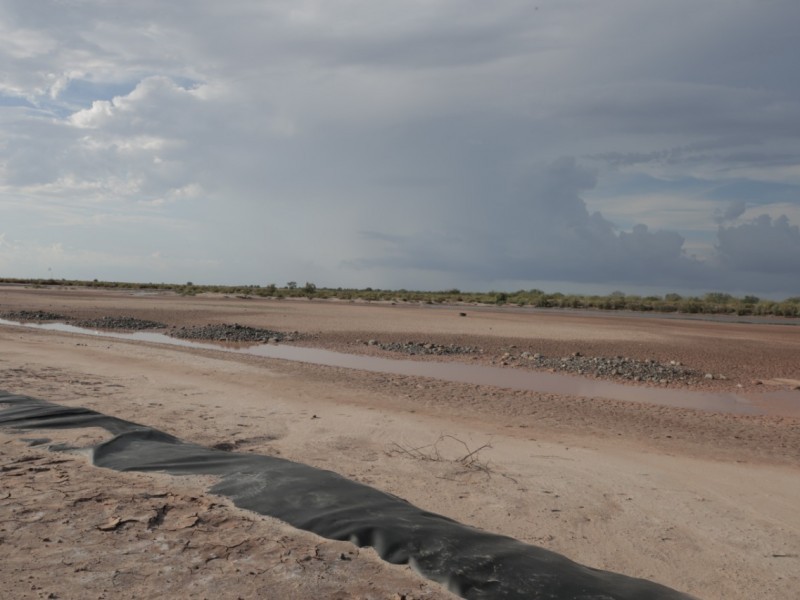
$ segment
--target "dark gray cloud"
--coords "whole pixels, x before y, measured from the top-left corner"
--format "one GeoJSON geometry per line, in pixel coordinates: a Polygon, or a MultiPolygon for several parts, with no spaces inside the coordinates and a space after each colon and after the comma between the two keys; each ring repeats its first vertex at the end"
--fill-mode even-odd
{"type": "Polygon", "coordinates": [[[723,209],[720,208],[715,210],[714,217],[715,222],[721,224],[735,220],[744,214],[746,210],[746,203],[742,200],[738,200],[730,203],[727,208],[723,209]]]}
{"type": "Polygon", "coordinates": [[[369,235],[368,239],[382,242],[373,252],[384,254],[358,261],[358,266],[377,268],[384,266],[445,271],[449,269],[462,271],[474,281],[501,280],[533,280],[638,283],[652,285],[673,285],[697,281],[705,272],[705,266],[686,255],[683,249],[684,239],[677,232],[649,230],[646,225],[637,225],[630,231],[619,231],[598,212],[590,213],[580,194],[596,186],[596,172],[578,164],[574,158],[562,158],[532,171],[528,178],[528,196],[483,207],[475,212],[453,212],[447,231],[457,231],[460,235],[443,235],[438,231],[426,228],[425,233],[406,236],[369,235]]]}
{"type": "Polygon", "coordinates": [[[765,214],[749,222],[729,227],[720,226],[718,233],[718,251],[725,267],[737,272],[752,272],[777,275],[792,279],[792,283],[786,283],[794,288],[800,280],[800,227],[791,224],[785,215],[774,219],[765,214]]]}
{"type": "MultiPolygon", "coordinates": [[[[455,272],[472,281],[530,280],[639,285],[661,288],[747,289],[746,278],[748,271],[760,288],[767,291],[796,292],[800,283],[800,231],[784,216],[773,219],[765,215],[742,225],[718,228],[716,253],[704,261],[689,256],[684,246],[686,240],[676,231],[652,230],[640,223],[628,231],[619,230],[598,212],[590,213],[581,195],[596,186],[595,173],[570,158],[562,158],[534,171],[529,177],[530,195],[514,204],[499,204],[475,213],[454,213],[446,234],[429,227],[424,232],[405,236],[371,233],[364,236],[371,243],[370,258],[355,261],[357,267],[371,269],[386,267],[444,273],[455,272]]],[[[741,217],[746,208],[743,201],[735,201],[715,217],[723,224],[741,217]]]]}

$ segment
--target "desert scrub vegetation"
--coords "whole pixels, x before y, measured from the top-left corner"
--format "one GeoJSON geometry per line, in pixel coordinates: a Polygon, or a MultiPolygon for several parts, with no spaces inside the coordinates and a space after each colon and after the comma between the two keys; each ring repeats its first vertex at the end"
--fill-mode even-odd
{"type": "Polygon", "coordinates": [[[34,287],[76,287],[162,291],[191,296],[206,293],[220,293],[239,297],[329,299],[403,303],[503,305],[525,307],[694,314],[787,317],[800,317],[800,296],[777,300],[762,299],[751,295],[740,297],[721,292],[711,292],[698,296],[683,296],[676,293],[642,296],[616,291],[606,295],[589,295],[548,293],[538,289],[510,291],[468,292],[453,288],[439,291],[391,290],[368,288],[325,288],[308,281],[302,287],[292,280],[282,287],[275,284],[230,286],[222,285],[200,285],[192,283],[150,283],[45,279],[0,278],[0,284],[13,284],[34,287]]]}
{"type": "Polygon", "coordinates": [[[388,457],[403,456],[412,460],[447,463],[456,468],[449,476],[436,476],[442,479],[456,480],[458,476],[474,473],[480,473],[490,479],[493,474],[498,474],[517,483],[517,481],[508,475],[499,471],[488,461],[481,458],[481,452],[492,448],[491,442],[487,442],[478,447],[472,448],[464,441],[454,436],[447,434],[441,434],[434,442],[420,446],[410,446],[392,442],[383,450],[388,457]],[[449,445],[455,445],[455,452],[450,448],[443,448],[449,445]]]}

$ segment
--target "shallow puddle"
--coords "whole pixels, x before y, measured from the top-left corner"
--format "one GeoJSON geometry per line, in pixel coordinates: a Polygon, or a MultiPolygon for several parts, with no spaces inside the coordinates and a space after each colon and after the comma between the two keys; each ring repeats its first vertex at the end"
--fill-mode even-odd
{"type": "Polygon", "coordinates": [[[800,416],[800,392],[784,390],[753,394],[717,393],[624,385],[607,381],[563,374],[451,362],[420,361],[356,355],[321,349],[275,344],[263,344],[247,346],[185,340],[150,331],[126,333],[92,330],[61,323],[21,323],[0,319],[0,325],[24,326],[39,329],[88,335],[107,338],[142,341],[189,348],[208,349],[330,366],[401,375],[427,377],[433,379],[479,385],[486,385],[509,389],[637,402],[731,414],[763,414],[785,416],[800,416]]]}

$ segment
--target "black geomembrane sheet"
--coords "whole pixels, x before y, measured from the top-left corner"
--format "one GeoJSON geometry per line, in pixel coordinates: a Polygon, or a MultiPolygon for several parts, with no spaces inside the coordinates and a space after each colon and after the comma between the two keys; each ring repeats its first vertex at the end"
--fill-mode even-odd
{"type": "Polygon", "coordinates": [[[115,436],[93,448],[94,465],[121,471],[161,471],[176,475],[216,475],[222,478],[210,491],[231,498],[236,506],[276,518],[297,527],[333,540],[348,540],[357,545],[374,547],[384,560],[398,564],[408,563],[419,573],[446,586],[451,591],[468,599],[641,600],[686,600],[691,597],[652,582],[583,566],[557,553],[455,522],[447,517],[421,510],[403,499],[324,470],[272,456],[226,452],[189,443],[155,429],[79,407],[67,407],[0,390],[0,403],[8,406],[0,412],[0,426],[28,429],[101,427],[115,436]]]}

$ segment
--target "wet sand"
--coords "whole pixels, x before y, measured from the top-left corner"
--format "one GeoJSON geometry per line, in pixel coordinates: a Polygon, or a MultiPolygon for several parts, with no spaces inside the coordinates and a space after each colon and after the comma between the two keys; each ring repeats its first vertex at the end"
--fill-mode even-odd
{"type": "MultiPolygon", "coordinates": [[[[399,374],[374,373],[207,350],[185,349],[0,326],[0,388],[146,423],[202,445],[228,444],[240,451],[272,454],[335,471],[462,522],[560,552],[581,563],[656,581],[702,598],[790,598],[799,586],[800,523],[794,507],[800,494],[800,422],[779,414],[746,416],[444,381],[399,374]],[[458,460],[467,450],[489,444],[469,468],[458,460]]],[[[381,355],[355,340],[398,338],[477,344],[487,348],[482,365],[511,345],[529,344],[544,353],[614,355],[676,360],[702,371],[727,374],[728,380],[701,382],[700,391],[759,393],[763,389],[790,389],[792,385],[769,381],[798,379],[800,331],[796,326],[697,322],[573,314],[530,314],[513,312],[320,302],[138,296],[108,292],[2,289],[0,310],[43,309],[73,316],[133,315],[177,325],[231,322],[309,334],[303,345],[381,355]]],[[[69,598],[89,584],[88,597],[112,597],[130,544],[158,546],[158,535],[136,519],[112,532],[91,529],[93,542],[84,544],[74,525],[96,514],[99,527],[109,515],[87,512],[83,502],[60,502],[62,493],[49,490],[53,470],[80,479],[81,490],[103,490],[108,473],[67,454],[69,461],[43,471],[22,469],[26,479],[2,476],[12,495],[0,502],[4,587],[12,586],[18,597],[47,597],[44,590],[69,598]],[[96,570],[50,573],[46,567],[32,572],[19,558],[28,552],[45,566],[65,544],[96,570]],[[57,534],[41,536],[44,521],[57,534]]],[[[306,581],[293,597],[448,597],[407,568],[369,562],[366,580],[351,561],[323,553],[309,562],[331,575],[306,581]],[[339,592],[323,587],[324,581],[341,581],[339,592]]],[[[114,501],[134,515],[139,496],[168,480],[189,497],[209,499],[202,481],[116,473],[128,486],[114,501]]],[[[62,457],[41,447],[28,448],[19,435],[0,432],[4,466],[32,455],[43,464],[62,457]]],[[[196,585],[222,585],[244,558],[214,559],[185,578],[196,585]]],[[[212,497],[226,517],[288,527],[234,508],[212,497]]],[[[259,584],[294,585],[292,575],[279,569],[260,574],[259,584]]],[[[149,596],[144,578],[129,577],[122,588],[133,597],[149,596]]],[[[255,579],[235,578],[242,597],[254,597],[255,579]]],[[[176,567],[192,563],[180,553],[163,550],[176,567]]],[[[291,530],[300,547],[315,536],[291,530]]]]}

